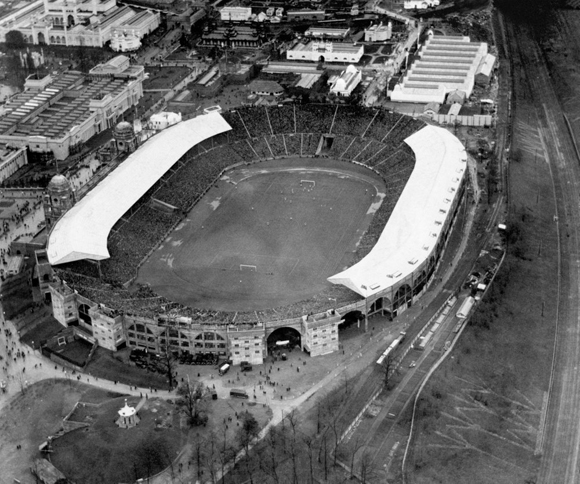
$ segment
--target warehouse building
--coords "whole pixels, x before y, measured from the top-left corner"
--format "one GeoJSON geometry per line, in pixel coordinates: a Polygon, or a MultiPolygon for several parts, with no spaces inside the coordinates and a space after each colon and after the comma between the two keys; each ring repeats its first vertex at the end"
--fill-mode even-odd
{"type": "Polygon", "coordinates": [[[418,52],[418,59],[413,63],[400,83],[396,85],[391,93],[391,100],[402,102],[430,103],[428,102],[444,103],[447,95],[451,92],[464,92],[466,99],[470,97],[474,87],[477,72],[481,72],[483,81],[485,74],[489,78],[496,58],[489,54],[487,43],[481,42],[471,42],[468,37],[434,36],[431,31],[428,39],[418,52]]]}
{"type": "Polygon", "coordinates": [[[124,56],[117,56],[106,63],[98,65],[85,75],[77,71],[67,71],[54,78],[50,75],[40,78],[35,75],[31,76],[25,81],[25,91],[13,97],[4,105],[4,111],[0,117],[0,143],[6,143],[13,147],[28,147],[30,151],[49,154],[58,160],[64,160],[72,152],[93,136],[115,125],[124,112],[136,105],[143,94],[142,82],[144,77],[144,66],[130,65],[129,59],[124,56]]]}

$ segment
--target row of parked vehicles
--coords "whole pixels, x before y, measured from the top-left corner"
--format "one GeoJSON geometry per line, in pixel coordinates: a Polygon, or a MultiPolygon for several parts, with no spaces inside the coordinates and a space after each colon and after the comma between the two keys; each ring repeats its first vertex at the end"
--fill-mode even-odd
{"type": "Polygon", "coordinates": [[[163,373],[167,373],[167,367],[160,357],[154,353],[150,352],[146,352],[142,350],[138,349],[133,349],[130,354],[129,358],[134,364],[140,368],[155,372],[163,373]]]}
{"type": "Polygon", "coordinates": [[[219,360],[218,354],[210,353],[199,353],[194,355],[187,353],[183,353],[179,358],[179,364],[196,365],[217,365],[219,360]]]}

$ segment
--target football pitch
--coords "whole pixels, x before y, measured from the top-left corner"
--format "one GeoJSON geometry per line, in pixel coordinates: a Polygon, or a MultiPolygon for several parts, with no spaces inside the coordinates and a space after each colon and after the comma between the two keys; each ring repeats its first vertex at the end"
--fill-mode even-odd
{"type": "Polygon", "coordinates": [[[149,284],[158,294],[191,307],[231,311],[249,311],[281,306],[303,300],[322,290],[329,284],[325,279],[351,264],[354,250],[385,194],[384,182],[369,170],[349,163],[316,159],[293,159],[261,163],[230,171],[212,188],[153,254],[140,269],[137,282],[149,284]]]}

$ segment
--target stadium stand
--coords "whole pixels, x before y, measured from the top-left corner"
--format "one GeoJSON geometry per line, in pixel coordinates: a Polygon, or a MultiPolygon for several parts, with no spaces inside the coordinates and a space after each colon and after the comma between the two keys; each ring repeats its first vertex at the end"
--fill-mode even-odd
{"type": "Polygon", "coordinates": [[[301,135],[295,134],[285,134],[284,137],[286,149],[289,156],[300,156],[301,150],[301,135]]]}
{"type": "MultiPolygon", "coordinates": [[[[323,134],[331,133],[335,135],[326,156],[365,163],[384,178],[388,192],[355,254],[355,262],[362,260],[372,249],[379,238],[413,170],[415,162],[413,151],[402,141],[424,126],[423,122],[397,114],[355,106],[315,105],[270,107],[243,108],[223,113],[223,117],[233,130],[206,140],[192,149],[115,225],[108,241],[111,258],[101,261],[101,280],[95,263],[79,261],[58,267],[59,274],[83,296],[124,312],[147,315],[174,313],[213,323],[229,324],[233,317],[231,313],[184,307],[159,296],[144,286],[132,291],[125,290],[122,285],[134,278],[141,263],[158,245],[230,165],[254,162],[274,157],[295,156],[315,156],[323,134]],[[178,208],[176,213],[168,213],[155,209],[148,203],[151,197],[178,208]]],[[[345,286],[332,284],[320,294],[314,294],[309,300],[279,308],[236,314],[236,322],[274,321],[302,314],[305,306],[312,312],[327,310],[329,297],[340,304],[350,304],[360,298],[345,286]]]]}
{"type": "Polygon", "coordinates": [[[284,157],[288,156],[284,142],[284,136],[279,136],[274,135],[264,138],[268,144],[271,151],[274,157],[284,157]]]}
{"type": "Polygon", "coordinates": [[[295,105],[285,105],[278,107],[274,107],[266,110],[269,116],[270,123],[274,134],[287,134],[296,133],[295,110],[295,105]]]}

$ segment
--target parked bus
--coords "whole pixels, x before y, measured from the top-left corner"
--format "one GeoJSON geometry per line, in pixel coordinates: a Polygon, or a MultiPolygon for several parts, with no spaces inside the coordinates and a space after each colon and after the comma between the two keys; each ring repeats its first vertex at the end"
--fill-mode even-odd
{"type": "Polygon", "coordinates": [[[249,397],[246,391],[245,390],[237,389],[232,389],[230,392],[230,397],[233,398],[237,398],[248,399],[249,397]]]}
{"type": "Polygon", "coordinates": [[[226,373],[227,373],[230,367],[231,366],[227,363],[224,363],[219,369],[219,375],[222,376],[226,373]]]}

